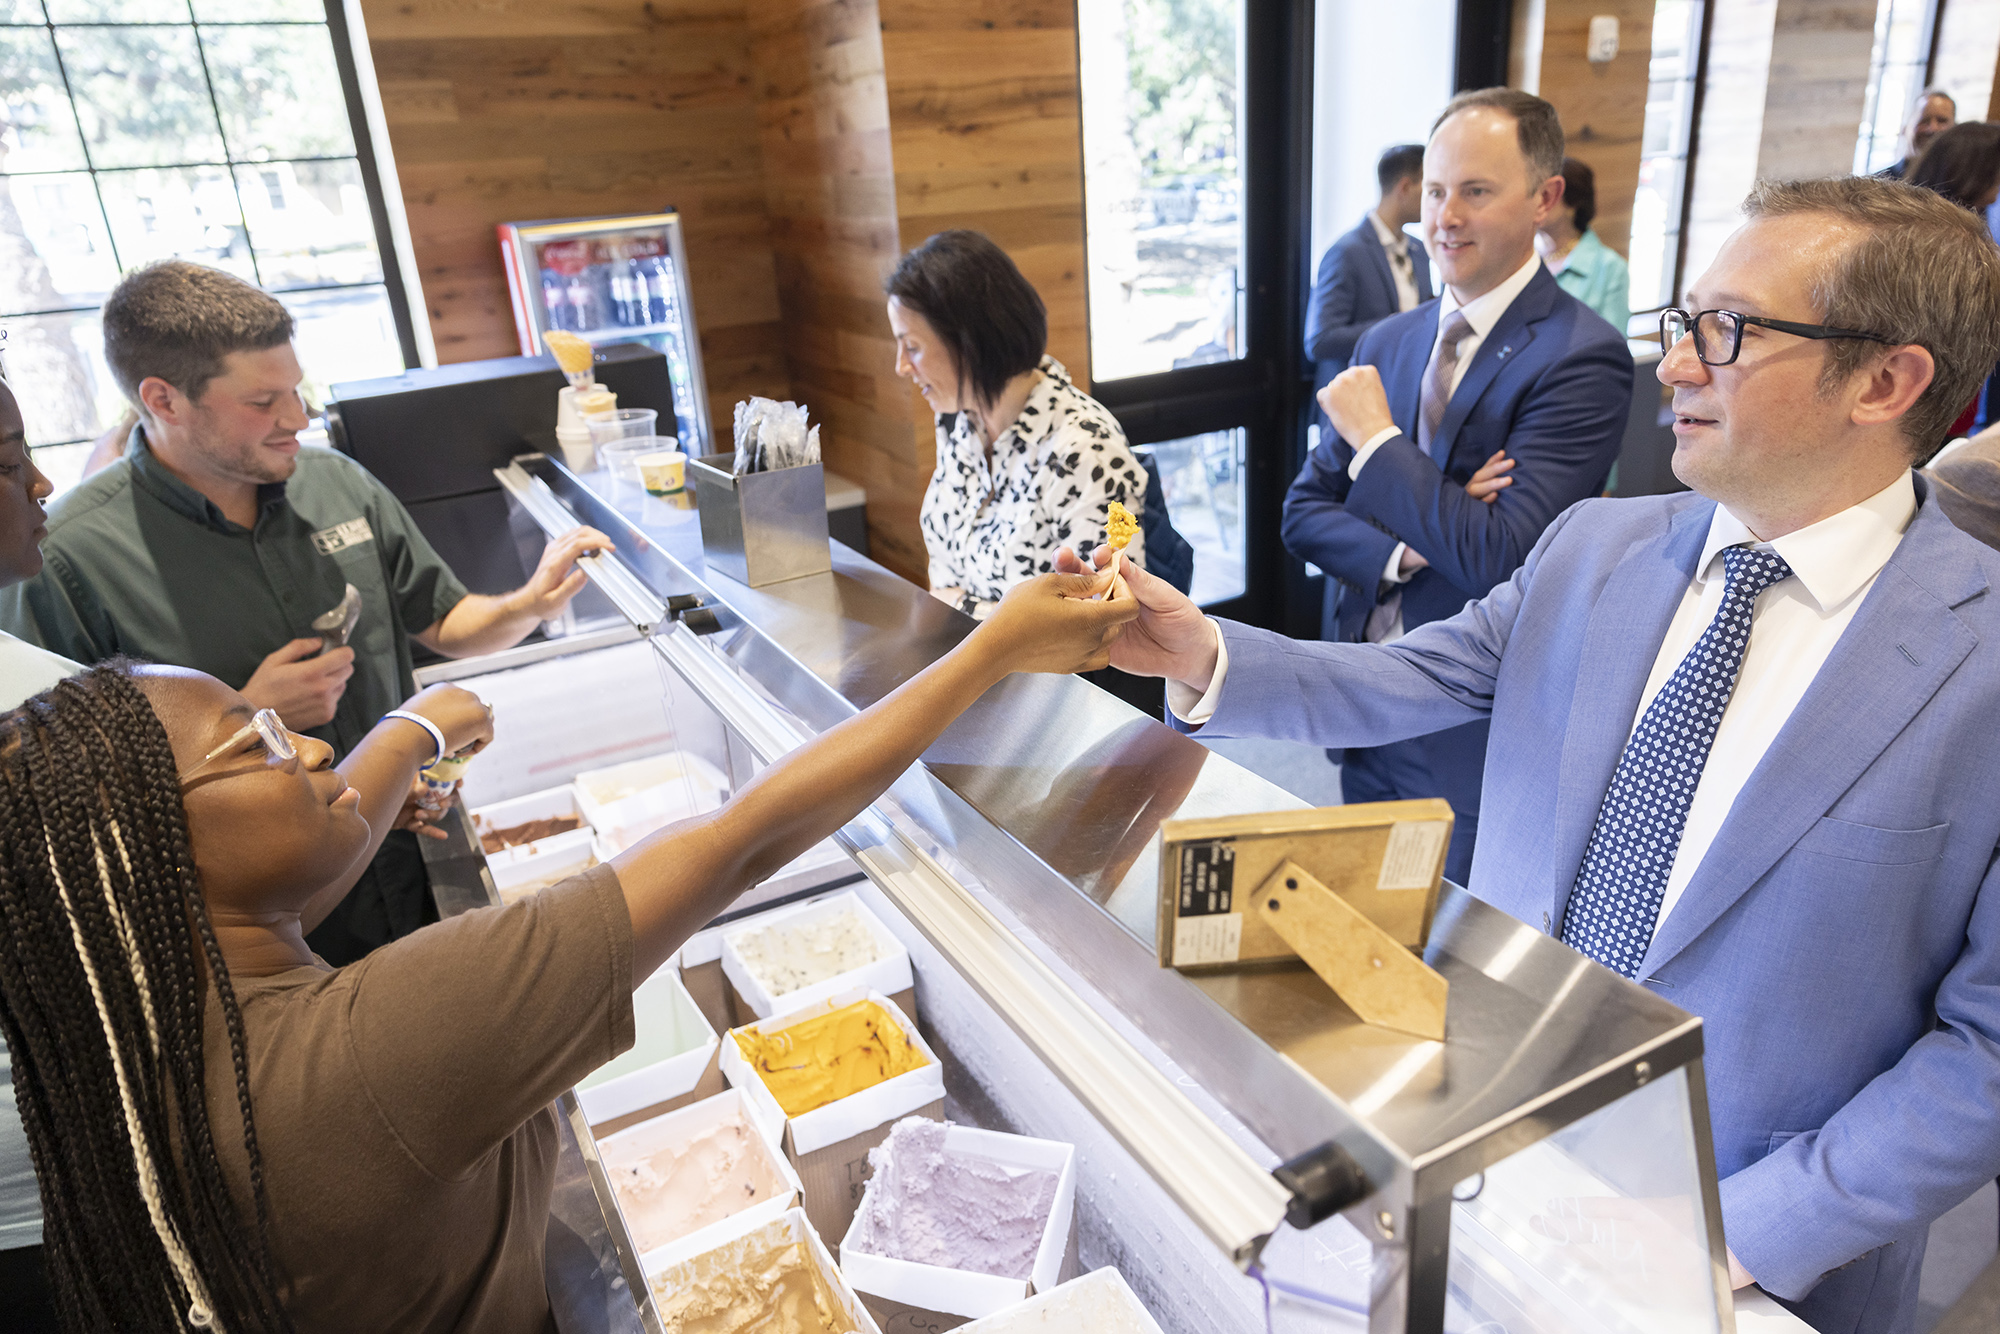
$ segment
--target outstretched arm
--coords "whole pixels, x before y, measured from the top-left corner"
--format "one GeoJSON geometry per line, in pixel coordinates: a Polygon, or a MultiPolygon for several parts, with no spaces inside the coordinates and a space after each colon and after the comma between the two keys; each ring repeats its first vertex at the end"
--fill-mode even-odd
{"type": "Polygon", "coordinates": [[[533,575],[522,587],[502,596],[467,594],[442,619],[412,636],[426,647],[445,656],[459,658],[504,650],[518,644],[543,621],[558,617],[586,582],[586,575],[574,565],[580,555],[613,549],[609,539],[596,530],[581,526],[548,543],[533,575]]]}
{"type": "Polygon", "coordinates": [[[1110,587],[1109,575],[1045,575],[1014,587],[989,619],[951,651],[873,706],[819,736],[765,770],[716,812],[667,827],[613,860],[632,920],[634,985],[740,894],[847,823],[902,774],[965,709],[1012,671],[1065,673],[1105,666],[1110,645],[1139,610],[1131,600],[1088,601],[1110,587]]]}

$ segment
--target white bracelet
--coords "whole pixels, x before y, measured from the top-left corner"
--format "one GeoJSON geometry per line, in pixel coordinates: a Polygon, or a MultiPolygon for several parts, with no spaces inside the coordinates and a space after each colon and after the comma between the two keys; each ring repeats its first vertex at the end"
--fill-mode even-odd
{"type": "Polygon", "coordinates": [[[384,719],[400,719],[417,724],[429,734],[435,743],[436,751],[435,757],[421,768],[429,768],[445,758],[447,751],[447,744],[441,729],[430,720],[410,711],[398,709],[389,711],[383,715],[384,719]]]}

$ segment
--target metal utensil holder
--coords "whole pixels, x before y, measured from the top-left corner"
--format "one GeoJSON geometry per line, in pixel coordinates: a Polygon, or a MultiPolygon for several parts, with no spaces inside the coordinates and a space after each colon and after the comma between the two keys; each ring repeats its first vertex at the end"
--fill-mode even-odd
{"type": "Polygon", "coordinates": [[[705,559],[709,567],[754,587],[830,571],[831,563],[823,465],[817,463],[772,471],[735,475],[733,451],[691,459],[686,466],[694,482],[705,559]]]}

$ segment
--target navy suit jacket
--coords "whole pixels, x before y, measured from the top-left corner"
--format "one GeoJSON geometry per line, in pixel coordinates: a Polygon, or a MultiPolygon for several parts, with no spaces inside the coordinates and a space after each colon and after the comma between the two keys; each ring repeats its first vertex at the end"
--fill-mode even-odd
{"type": "MultiPolygon", "coordinates": [[[[1912,1328],[1928,1224],[2000,1171],[2000,786],[2000,748],[1987,743],[2000,712],[2000,555],[1954,528],[1919,473],[1919,510],[1838,643],[1741,791],[1680,901],[1660,923],[1637,974],[1640,983],[1704,1019],[1705,1068],[1727,1241],[1753,1276],[1822,1331],[1899,1334],[1912,1328]]],[[[1390,645],[1307,644],[1223,621],[1230,665],[1205,734],[1278,737],[1325,746],[1372,746],[1490,716],[1492,795],[1482,815],[1469,889],[1535,928],[1559,931],[1593,827],[1666,631],[1693,576],[1715,503],[1684,494],[1581,503],[1552,526],[1524,565],[1483,599],[1390,645]]]]}
{"type": "MultiPolygon", "coordinates": [[[[1308,304],[1305,334],[1306,356],[1315,363],[1315,390],[1347,367],[1360,337],[1374,324],[1401,311],[1399,298],[1390,262],[1367,216],[1358,225],[1335,241],[1322,258],[1308,304]]],[[[1432,299],[1428,257],[1421,243],[1407,239],[1420,301],[1432,299]]]]}
{"type": "MultiPolygon", "coordinates": [[[[1436,340],[1440,303],[1435,300],[1384,321],[1362,337],[1354,364],[1373,364],[1381,375],[1400,434],[1381,445],[1356,481],[1346,473],[1355,449],[1328,430],[1310,453],[1284,504],[1282,534],[1288,551],[1320,567],[1329,578],[1322,637],[1343,642],[1360,641],[1390,554],[1401,540],[1431,562],[1400,587],[1405,630],[1454,614],[1512,575],[1550,523],[1572,503],[1601,493],[1618,453],[1629,410],[1635,368],[1624,337],[1539,268],[1477,348],[1425,454],[1415,443],[1422,378],[1436,340]],[[1515,463],[1511,483],[1491,506],[1468,496],[1463,486],[1487,458],[1503,447],[1515,463]]],[[[1423,739],[1421,748],[1442,795],[1468,816],[1479,808],[1487,728],[1482,721],[1423,739]]]]}

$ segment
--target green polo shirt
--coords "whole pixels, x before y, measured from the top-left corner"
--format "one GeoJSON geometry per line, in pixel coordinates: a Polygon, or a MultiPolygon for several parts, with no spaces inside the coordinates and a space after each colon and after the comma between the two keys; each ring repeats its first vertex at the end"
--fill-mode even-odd
{"type": "Polygon", "coordinates": [[[465,597],[467,590],[437,555],[399,501],[357,462],[326,448],[303,448],[291,481],[259,487],[256,526],[241,527],[157,462],[136,427],[124,457],[58,498],[50,511],[42,574],[0,592],[0,629],[85,664],[120,654],[202,670],[240,689],[266,656],[293,639],[310,636],[312,620],[339,604],[349,582],[361,592],[363,607],[351,640],[356,666],[331,724],[310,730],[344,756],[378,720],[413,692],[411,633],[434,625],[465,597]]]}

